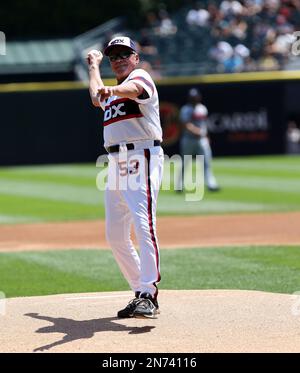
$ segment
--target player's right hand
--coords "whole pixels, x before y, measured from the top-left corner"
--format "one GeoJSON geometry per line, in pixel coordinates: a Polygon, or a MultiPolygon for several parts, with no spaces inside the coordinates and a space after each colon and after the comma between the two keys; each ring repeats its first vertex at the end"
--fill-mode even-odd
{"type": "Polygon", "coordinates": [[[104,86],[98,89],[98,94],[97,94],[100,99],[100,101],[103,101],[114,95],[114,88],[116,87],[110,86],[104,86]]]}
{"type": "Polygon", "coordinates": [[[102,52],[97,50],[93,50],[89,51],[86,58],[88,65],[100,65],[101,61],[102,63],[103,56],[102,52]]]}

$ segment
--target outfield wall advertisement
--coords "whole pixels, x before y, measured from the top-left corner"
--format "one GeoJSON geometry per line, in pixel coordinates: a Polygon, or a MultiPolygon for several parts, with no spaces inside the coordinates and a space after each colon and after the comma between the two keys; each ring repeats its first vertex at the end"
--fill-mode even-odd
{"type": "MultiPolygon", "coordinates": [[[[210,139],[214,155],[243,155],[266,154],[277,154],[284,153],[285,149],[285,134],[286,130],[284,100],[284,86],[281,82],[277,83],[271,82],[258,82],[256,83],[237,83],[215,84],[195,84],[183,85],[176,87],[164,86],[160,87],[160,98],[165,106],[168,102],[172,104],[174,110],[174,104],[178,112],[181,106],[186,100],[188,90],[192,87],[196,87],[201,91],[203,98],[203,102],[208,109],[208,124],[210,139]]],[[[170,129],[170,123],[164,121],[164,114],[162,120],[163,127],[167,126],[166,140],[168,143],[168,132],[173,133],[170,129]]],[[[175,151],[178,144],[173,137],[172,146],[172,151],[175,151]]]]}
{"type": "MultiPolygon", "coordinates": [[[[166,153],[170,155],[178,153],[181,130],[179,119],[180,108],[186,102],[188,90],[192,87],[197,87],[203,95],[203,103],[207,106],[209,114],[208,123],[211,144],[215,156],[237,155],[280,154],[285,153],[285,144],[287,121],[291,110],[300,116],[300,107],[292,104],[295,100],[295,92],[300,92],[300,81],[275,81],[206,83],[190,80],[186,82],[176,82],[158,84],[161,106],[161,118],[164,135],[164,148],[166,153]]],[[[80,86],[65,88],[62,83],[57,89],[49,89],[49,85],[40,85],[38,89],[19,89],[20,85],[14,89],[0,89],[0,108],[1,114],[0,165],[81,162],[94,162],[99,154],[104,153],[102,133],[102,113],[91,105],[87,88],[80,86]]]]}

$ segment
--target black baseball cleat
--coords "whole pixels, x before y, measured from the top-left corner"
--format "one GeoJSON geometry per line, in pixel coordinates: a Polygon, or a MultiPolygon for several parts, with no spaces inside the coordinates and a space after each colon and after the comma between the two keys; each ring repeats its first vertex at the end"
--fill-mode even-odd
{"type": "Polygon", "coordinates": [[[139,298],[135,308],[133,312],[133,317],[138,318],[154,318],[159,312],[159,306],[157,300],[152,297],[151,294],[147,293],[142,293],[139,298]]]}
{"type": "Polygon", "coordinates": [[[134,317],[133,314],[134,311],[137,305],[137,303],[139,300],[140,292],[136,292],[135,294],[135,298],[131,300],[125,308],[119,311],[118,312],[117,314],[118,318],[130,318],[134,317]]]}

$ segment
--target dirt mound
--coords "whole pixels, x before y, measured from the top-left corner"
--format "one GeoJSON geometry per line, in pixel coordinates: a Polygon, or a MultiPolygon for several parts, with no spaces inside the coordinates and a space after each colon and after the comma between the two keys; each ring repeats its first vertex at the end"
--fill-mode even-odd
{"type": "Polygon", "coordinates": [[[239,352],[300,352],[300,324],[299,299],[295,296],[252,291],[209,290],[201,291],[173,291],[161,290],[160,295],[160,303],[161,313],[157,319],[119,319],[115,317],[117,310],[123,307],[133,294],[126,292],[57,295],[40,297],[14,298],[6,300],[6,313],[0,317],[0,338],[1,352],[29,352],[38,351],[61,352],[239,352]]]}

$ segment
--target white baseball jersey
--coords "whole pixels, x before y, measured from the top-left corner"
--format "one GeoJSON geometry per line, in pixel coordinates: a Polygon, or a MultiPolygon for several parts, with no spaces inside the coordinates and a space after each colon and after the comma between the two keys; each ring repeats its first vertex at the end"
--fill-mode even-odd
{"type": "Polygon", "coordinates": [[[126,151],[122,149],[118,152],[109,153],[108,179],[105,192],[106,230],[106,237],[112,249],[115,258],[124,276],[134,292],[150,293],[153,298],[157,297],[158,290],[156,285],[160,280],[160,271],[159,248],[156,232],[156,214],[157,198],[162,178],[164,157],[162,148],[153,144],[153,140],[162,141],[162,132],[159,114],[159,103],[157,90],[151,76],[145,71],[141,69],[135,69],[121,84],[132,81],[144,88],[143,94],[134,100],[115,96],[109,98],[100,104],[104,112],[103,124],[104,128],[104,147],[125,143],[136,143],[140,141],[142,147],[126,151]],[[140,250],[140,255],[135,249],[130,237],[130,228],[133,223],[140,250]],[[132,182],[138,184],[138,188],[132,188],[132,182]],[[152,144],[146,145],[147,140],[152,144]]]}
{"type": "Polygon", "coordinates": [[[137,141],[154,140],[162,141],[162,130],[160,122],[158,93],[154,82],[149,74],[144,69],[135,69],[130,74],[121,84],[125,83],[129,81],[133,81],[143,87],[146,93],[139,97],[133,100],[128,98],[124,98],[116,96],[112,96],[100,104],[104,112],[104,118],[103,122],[104,128],[104,146],[106,147],[122,143],[129,143],[137,141]]]}

